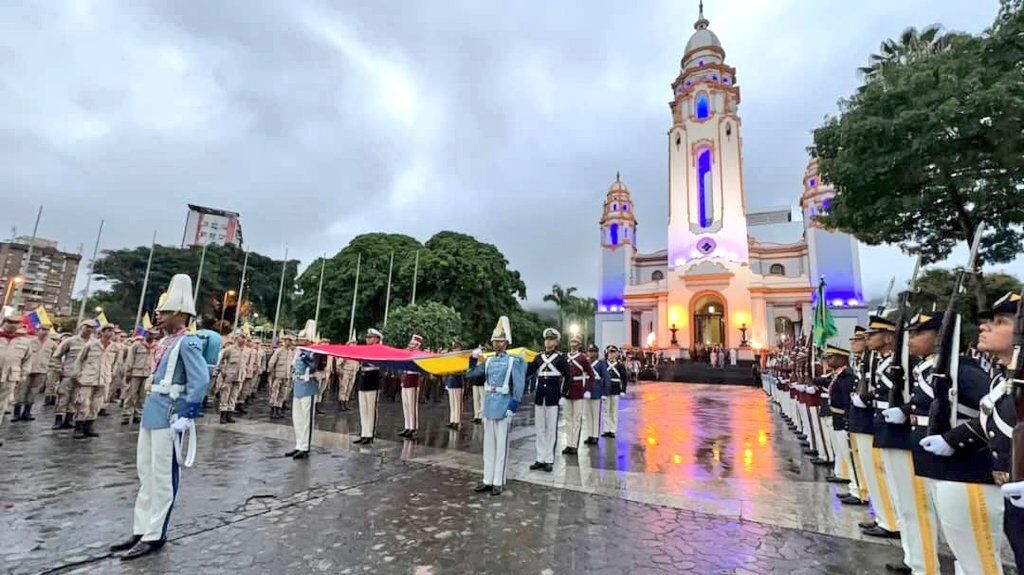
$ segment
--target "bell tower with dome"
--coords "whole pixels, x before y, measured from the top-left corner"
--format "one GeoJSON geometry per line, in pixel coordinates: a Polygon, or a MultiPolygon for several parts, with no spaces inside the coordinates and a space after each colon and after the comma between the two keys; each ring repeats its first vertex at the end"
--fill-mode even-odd
{"type": "Polygon", "coordinates": [[[624,290],[630,282],[633,260],[636,254],[636,229],[637,225],[632,198],[628,189],[617,172],[615,180],[608,189],[604,202],[602,215],[599,222],[601,237],[601,256],[599,270],[601,281],[598,288],[597,307],[597,318],[595,322],[595,331],[600,341],[602,331],[613,339],[624,337],[626,328],[624,316],[624,290]]]}

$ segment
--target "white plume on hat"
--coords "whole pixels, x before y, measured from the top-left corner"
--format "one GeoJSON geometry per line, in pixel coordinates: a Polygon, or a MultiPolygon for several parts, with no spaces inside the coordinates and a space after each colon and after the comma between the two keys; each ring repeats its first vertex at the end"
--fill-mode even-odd
{"type": "Polygon", "coordinates": [[[380,339],[383,339],[383,334],[378,330],[374,328],[369,328],[366,333],[367,338],[368,337],[376,337],[380,339]]]}
{"type": "Polygon", "coordinates": [[[191,277],[186,274],[176,274],[171,278],[169,286],[165,293],[161,298],[156,310],[158,312],[167,312],[184,313],[194,317],[196,313],[191,277]]]}
{"type": "Polygon", "coordinates": [[[301,339],[309,341],[317,341],[317,326],[315,320],[310,319],[307,320],[303,329],[297,335],[298,339],[301,339]]]}
{"type": "Polygon", "coordinates": [[[507,316],[501,316],[498,320],[497,324],[492,332],[491,341],[505,341],[510,345],[512,344],[512,340],[510,322],[507,316]]]}

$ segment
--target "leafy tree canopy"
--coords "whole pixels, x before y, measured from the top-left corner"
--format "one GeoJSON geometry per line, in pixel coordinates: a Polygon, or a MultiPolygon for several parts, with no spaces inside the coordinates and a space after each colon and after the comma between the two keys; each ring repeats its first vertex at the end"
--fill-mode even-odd
{"type": "MultiPolygon", "coordinates": [[[[110,282],[110,289],[96,293],[90,300],[89,306],[102,305],[107,319],[127,329],[133,327],[150,249],[148,245],[134,248],[104,251],[95,263],[95,275],[102,281],[110,282]]],[[[207,324],[221,316],[221,304],[227,299],[226,320],[233,320],[238,296],[225,298],[227,291],[239,289],[245,252],[234,246],[211,246],[207,250],[196,309],[207,324]]],[[[276,307],[283,262],[257,253],[250,253],[244,291],[242,309],[258,315],[260,322],[273,317],[276,307]]],[[[144,310],[153,310],[160,295],[167,287],[173,274],[188,273],[196,281],[202,251],[201,247],[178,248],[158,245],[154,251],[151,273],[145,296],[144,310]]],[[[292,327],[291,311],[298,260],[289,260],[286,264],[281,327],[292,327]]]]}
{"type": "MultiPolygon", "coordinates": [[[[840,103],[841,112],[815,131],[812,152],[817,156],[824,179],[834,185],[837,192],[821,222],[829,228],[842,230],[869,244],[895,243],[910,253],[921,253],[926,264],[946,259],[955,245],[969,242],[981,221],[990,226],[979,255],[982,263],[1007,262],[1018,255],[1023,237],[1024,205],[1020,201],[1024,180],[1024,82],[1019,79],[1024,65],[1024,16],[1018,3],[1006,3],[995,26],[982,36],[957,35],[944,38],[940,49],[880,67],[854,95],[840,103]]],[[[936,42],[922,43],[919,37],[914,40],[916,48],[936,42]]],[[[981,306],[981,292],[975,292],[981,306]]]]}
{"type": "Polygon", "coordinates": [[[419,333],[423,338],[423,349],[436,351],[449,349],[453,339],[462,337],[464,327],[462,317],[451,307],[435,302],[426,302],[421,304],[402,306],[391,311],[387,327],[384,331],[384,343],[397,347],[405,347],[414,333],[419,333]]]}

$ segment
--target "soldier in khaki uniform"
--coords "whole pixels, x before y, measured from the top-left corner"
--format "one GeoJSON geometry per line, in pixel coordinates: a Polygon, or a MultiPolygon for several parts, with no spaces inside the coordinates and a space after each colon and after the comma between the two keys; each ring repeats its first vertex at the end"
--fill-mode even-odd
{"type": "Polygon", "coordinates": [[[60,343],[54,353],[54,359],[60,366],[61,379],[57,387],[57,397],[55,409],[55,422],[52,429],[70,429],[74,427],[74,399],[77,392],[77,374],[75,370],[78,357],[85,346],[94,336],[94,324],[90,321],[82,321],[79,326],[78,334],[67,339],[60,343]]]}
{"type": "Polygon", "coordinates": [[[124,389],[126,385],[125,368],[128,350],[130,346],[125,340],[123,330],[119,329],[115,329],[115,334],[112,342],[116,346],[118,358],[113,375],[107,399],[107,403],[123,399],[124,389]]]}
{"type": "Polygon", "coordinates": [[[242,358],[246,336],[240,333],[233,336],[224,346],[221,354],[218,387],[219,401],[220,423],[234,423],[233,414],[242,385],[245,371],[242,358]]]}
{"type": "MultiPolygon", "coordinates": [[[[359,361],[331,357],[331,367],[332,371],[338,374],[338,398],[341,411],[349,411],[348,403],[359,369],[359,361]]],[[[356,342],[350,340],[349,344],[353,346],[356,342]]]]}
{"type": "Polygon", "coordinates": [[[74,402],[75,416],[75,439],[81,439],[99,436],[93,429],[94,422],[105,401],[116,358],[117,349],[113,343],[114,327],[109,324],[102,327],[98,338],[91,338],[82,350],[75,363],[75,371],[77,384],[74,402]]]}
{"type": "MultiPolygon", "coordinates": [[[[44,392],[44,405],[50,406],[56,404],[57,396],[57,386],[61,379],[61,366],[60,361],[55,358],[51,355],[48,361],[48,368],[44,392]]],[[[74,335],[66,333],[58,336],[52,330],[50,334],[51,339],[54,343],[54,354],[57,347],[64,341],[74,335]]]]}
{"type": "Polygon", "coordinates": [[[244,405],[250,402],[254,389],[258,368],[258,354],[254,342],[247,337],[240,344],[241,350],[242,382],[234,410],[238,414],[246,414],[247,412],[244,405]]]}
{"type": "Polygon", "coordinates": [[[145,383],[147,378],[151,375],[156,333],[153,329],[146,331],[143,337],[135,340],[128,349],[125,364],[125,373],[127,380],[127,385],[123,396],[122,425],[139,422],[142,404],[146,397],[145,383]]]}
{"type": "Polygon", "coordinates": [[[10,308],[4,308],[2,319],[2,328],[0,328],[0,425],[14,395],[15,389],[29,373],[32,358],[31,345],[31,339],[27,334],[18,331],[21,324],[20,317],[10,308]]]}
{"type": "Polygon", "coordinates": [[[30,344],[32,359],[27,374],[18,385],[15,392],[15,403],[13,421],[31,421],[35,419],[31,413],[35,398],[45,387],[50,360],[56,348],[56,343],[49,337],[50,329],[46,326],[41,326],[34,337],[30,338],[30,344]]]}
{"type": "Polygon", "coordinates": [[[123,381],[124,345],[120,343],[120,330],[116,326],[112,326],[113,331],[109,343],[104,349],[104,368],[110,371],[105,371],[101,379],[105,392],[102,402],[97,414],[104,417],[110,415],[105,408],[115,397],[119,396],[123,381]]]}
{"type": "Polygon", "coordinates": [[[271,410],[271,419],[283,418],[282,409],[284,399],[290,392],[291,367],[294,360],[294,337],[286,334],[282,339],[282,343],[274,352],[269,361],[268,368],[270,378],[269,391],[269,403],[271,410]]]}

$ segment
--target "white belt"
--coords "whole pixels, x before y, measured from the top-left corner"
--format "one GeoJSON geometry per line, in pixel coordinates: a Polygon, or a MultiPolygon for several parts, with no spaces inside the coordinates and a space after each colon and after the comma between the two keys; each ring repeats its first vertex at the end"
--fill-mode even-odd
{"type": "Polygon", "coordinates": [[[912,424],[916,426],[929,426],[929,416],[912,416],[911,419],[912,424]]]}
{"type": "Polygon", "coordinates": [[[583,376],[575,376],[571,379],[576,380],[586,380],[586,376],[585,375],[583,376]]]}
{"type": "Polygon", "coordinates": [[[874,407],[878,409],[888,409],[889,407],[889,402],[876,400],[874,403],[874,407]]]}
{"type": "Polygon", "coordinates": [[[980,411],[968,407],[958,403],[957,408],[957,413],[965,417],[970,418],[976,418],[980,416],[980,411]]]}
{"type": "Polygon", "coordinates": [[[162,383],[152,385],[151,392],[167,395],[173,400],[177,399],[185,389],[184,385],[161,382],[162,383]]]}
{"type": "Polygon", "coordinates": [[[503,386],[495,386],[485,385],[485,390],[491,392],[506,394],[506,395],[510,392],[503,386]]]}

